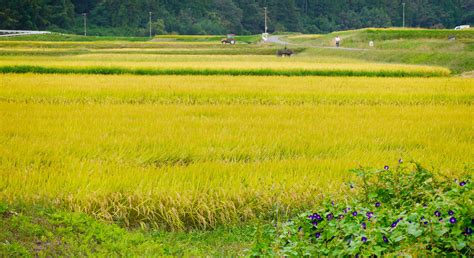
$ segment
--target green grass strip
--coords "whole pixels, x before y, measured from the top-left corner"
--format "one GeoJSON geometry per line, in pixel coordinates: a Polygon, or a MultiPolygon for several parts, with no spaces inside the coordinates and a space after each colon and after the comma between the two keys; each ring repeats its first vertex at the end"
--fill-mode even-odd
{"type": "Polygon", "coordinates": [[[19,66],[0,66],[0,73],[15,73],[19,74],[24,73],[51,74],[86,74],[109,75],[193,75],[214,76],[218,75],[241,76],[331,76],[364,77],[443,77],[449,75],[441,71],[433,71],[429,72],[423,71],[405,71],[401,70],[391,71],[365,71],[343,70],[314,70],[296,69],[286,70],[264,69],[193,69],[189,68],[177,69],[149,69],[143,68],[137,69],[133,69],[113,67],[86,67],[74,68],[70,67],[66,68],[55,67],[27,66],[17,65],[19,66]]]}

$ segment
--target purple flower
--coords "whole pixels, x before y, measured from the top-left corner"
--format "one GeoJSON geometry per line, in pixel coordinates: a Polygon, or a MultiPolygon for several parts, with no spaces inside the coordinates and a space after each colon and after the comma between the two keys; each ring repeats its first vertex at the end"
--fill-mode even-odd
{"type": "Polygon", "coordinates": [[[334,201],[331,201],[331,205],[334,206],[335,205],[334,201]]]}
{"type": "Polygon", "coordinates": [[[340,214],[342,215],[339,215],[339,219],[341,220],[344,219],[344,215],[340,214]]]}
{"type": "Polygon", "coordinates": [[[389,170],[389,166],[387,165],[385,165],[384,168],[384,170],[389,170]]]}
{"type": "Polygon", "coordinates": [[[366,241],[367,243],[367,238],[365,236],[361,238],[361,241],[365,243],[366,241]]]}
{"type": "Polygon", "coordinates": [[[357,211],[355,211],[351,214],[354,216],[357,216],[358,215],[357,211]]]}
{"type": "Polygon", "coordinates": [[[373,212],[367,212],[366,215],[369,220],[373,217],[373,212]]]}
{"type": "Polygon", "coordinates": [[[455,224],[457,221],[455,217],[451,217],[449,221],[450,221],[451,224],[455,224]]]}
{"type": "Polygon", "coordinates": [[[423,215],[421,218],[421,220],[424,220],[425,219],[423,215]]]}
{"type": "Polygon", "coordinates": [[[381,203],[380,202],[376,202],[375,205],[375,207],[380,207],[381,205],[381,203]]]}
{"type": "Polygon", "coordinates": [[[315,233],[316,240],[317,239],[319,239],[321,235],[318,231],[317,233],[315,233]]]}
{"type": "Polygon", "coordinates": [[[388,238],[385,236],[383,236],[383,241],[386,243],[388,243],[388,238]]]}
{"type": "Polygon", "coordinates": [[[315,213],[307,217],[310,219],[313,220],[321,220],[322,218],[319,214],[315,213]]]}
{"type": "Polygon", "coordinates": [[[434,212],[434,215],[438,217],[442,216],[441,215],[441,211],[440,213],[438,210],[434,212]]]}
{"type": "Polygon", "coordinates": [[[298,231],[301,231],[302,229],[301,225],[298,229],[298,231]]]}
{"type": "Polygon", "coordinates": [[[366,227],[366,223],[364,221],[361,225],[361,226],[365,231],[366,227]]]}
{"type": "Polygon", "coordinates": [[[393,228],[395,228],[397,226],[398,222],[397,220],[396,222],[392,223],[391,226],[393,228]]]}
{"type": "Polygon", "coordinates": [[[472,228],[465,228],[465,232],[463,232],[467,235],[471,235],[473,231],[472,228]]]}
{"type": "Polygon", "coordinates": [[[453,214],[454,216],[454,211],[450,210],[448,211],[448,215],[452,216],[453,214]]]}
{"type": "Polygon", "coordinates": [[[318,222],[316,221],[312,221],[312,225],[315,226],[319,225],[318,224],[318,222]]]}
{"type": "Polygon", "coordinates": [[[347,208],[346,208],[342,211],[345,213],[346,213],[351,210],[350,209],[349,207],[347,208]]]}
{"type": "Polygon", "coordinates": [[[466,183],[467,182],[463,181],[458,184],[462,187],[466,185],[466,183]]]}
{"type": "Polygon", "coordinates": [[[442,222],[443,220],[443,218],[440,218],[439,221],[442,222]]]}
{"type": "Polygon", "coordinates": [[[403,159],[401,157],[398,161],[400,164],[403,163],[403,159]]]}
{"type": "Polygon", "coordinates": [[[333,219],[334,217],[332,213],[331,213],[327,215],[327,218],[329,221],[333,219]]]}
{"type": "Polygon", "coordinates": [[[425,220],[424,225],[427,225],[429,223],[426,221],[425,220]]]}

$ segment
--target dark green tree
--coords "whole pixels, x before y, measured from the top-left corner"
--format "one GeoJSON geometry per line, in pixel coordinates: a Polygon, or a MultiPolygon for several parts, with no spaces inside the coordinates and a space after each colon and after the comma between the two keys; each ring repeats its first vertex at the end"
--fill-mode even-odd
{"type": "Polygon", "coordinates": [[[228,33],[249,34],[264,32],[263,7],[268,7],[269,31],[293,31],[309,33],[322,33],[344,29],[354,29],[364,27],[402,26],[402,2],[406,3],[406,27],[451,28],[458,25],[474,23],[474,0],[322,0],[158,0],[0,0],[0,29],[20,29],[37,30],[48,29],[80,33],[83,29],[82,13],[87,13],[90,35],[125,35],[146,36],[149,24],[149,12],[153,13],[153,21],[160,21],[152,27],[160,26],[155,30],[163,33],[200,34],[224,34],[228,33]]]}

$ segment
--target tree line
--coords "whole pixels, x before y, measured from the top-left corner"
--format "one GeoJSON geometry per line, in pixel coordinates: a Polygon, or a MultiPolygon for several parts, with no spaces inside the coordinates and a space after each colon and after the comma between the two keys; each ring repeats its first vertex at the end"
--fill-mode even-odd
{"type": "Polygon", "coordinates": [[[286,32],[325,33],[338,30],[356,29],[366,27],[400,27],[402,23],[402,2],[405,2],[406,27],[443,28],[451,28],[461,24],[472,24],[474,20],[474,0],[302,0],[133,0],[0,0],[0,29],[48,30],[82,34],[84,14],[86,13],[89,35],[111,35],[144,36],[148,34],[149,26],[149,12],[152,12],[152,29],[154,34],[254,34],[264,32],[264,7],[268,7],[268,32],[286,32]]]}

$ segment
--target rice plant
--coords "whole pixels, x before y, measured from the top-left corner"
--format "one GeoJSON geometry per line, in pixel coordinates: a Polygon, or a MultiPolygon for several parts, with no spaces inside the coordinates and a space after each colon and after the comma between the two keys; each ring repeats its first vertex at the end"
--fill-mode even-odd
{"type": "Polygon", "coordinates": [[[179,230],[194,228],[209,229],[221,225],[236,224],[258,218],[285,218],[319,203],[325,193],[336,193],[351,176],[347,171],[351,168],[369,164],[382,167],[390,160],[411,159],[434,166],[446,174],[459,174],[472,165],[473,89],[470,79],[446,78],[265,77],[191,76],[66,75],[2,74],[0,81],[0,198],[10,203],[17,202],[51,205],[90,214],[98,218],[131,227],[141,226],[179,230]]]}

